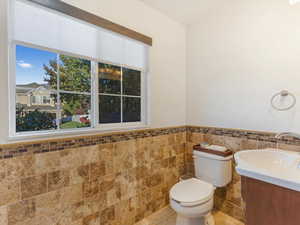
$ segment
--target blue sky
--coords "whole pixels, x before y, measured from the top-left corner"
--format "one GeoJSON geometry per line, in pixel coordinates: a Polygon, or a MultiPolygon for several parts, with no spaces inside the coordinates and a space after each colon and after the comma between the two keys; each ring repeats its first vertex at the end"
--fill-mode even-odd
{"type": "Polygon", "coordinates": [[[16,83],[19,84],[25,84],[34,82],[39,83],[44,83],[44,79],[45,73],[43,66],[44,64],[48,65],[50,60],[55,59],[57,54],[46,51],[31,48],[18,45],[17,44],[16,51],[16,83]]]}

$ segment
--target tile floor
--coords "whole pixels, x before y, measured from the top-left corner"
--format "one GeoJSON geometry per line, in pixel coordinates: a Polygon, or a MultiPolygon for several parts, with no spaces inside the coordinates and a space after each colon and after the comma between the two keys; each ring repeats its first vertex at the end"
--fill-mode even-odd
{"type": "MultiPolygon", "coordinates": [[[[139,222],[134,225],[176,225],[176,213],[169,207],[165,207],[167,208],[162,209],[159,211],[139,222]]],[[[214,216],[216,225],[244,225],[243,223],[219,211],[218,212],[214,212],[214,216]]]]}

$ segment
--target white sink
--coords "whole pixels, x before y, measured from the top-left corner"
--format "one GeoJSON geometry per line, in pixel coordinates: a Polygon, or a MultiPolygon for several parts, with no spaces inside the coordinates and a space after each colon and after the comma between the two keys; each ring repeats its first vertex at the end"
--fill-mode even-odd
{"type": "Polygon", "coordinates": [[[300,153],[280,150],[278,149],[264,149],[262,150],[248,150],[237,152],[234,156],[237,164],[236,169],[238,174],[255,179],[290,189],[300,191],[300,153]]]}

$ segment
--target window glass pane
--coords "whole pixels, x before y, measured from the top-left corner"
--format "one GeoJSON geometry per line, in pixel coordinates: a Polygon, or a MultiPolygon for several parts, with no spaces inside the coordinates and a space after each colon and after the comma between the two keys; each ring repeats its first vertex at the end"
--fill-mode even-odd
{"type": "MultiPolygon", "coordinates": [[[[59,58],[59,63],[60,85],[60,90],[79,92],[90,92],[91,90],[91,64],[89,60],[82,59],[68,56],[64,55],[60,55],[59,58]]],[[[48,69],[52,70],[54,69],[50,68],[48,69]]]]}
{"type": "Polygon", "coordinates": [[[132,97],[123,97],[123,122],[140,122],[141,120],[141,100],[140,98],[132,97]]]}
{"type": "Polygon", "coordinates": [[[123,94],[126,95],[140,96],[141,94],[141,73],[140,71],[124,68],[123,69],[123,94]]]}
{"type": "MultiPolygon", "coordinates": [[[[56,82],[57,62],[57,54],[50,52],[33,48],[17,45],[16,48],[16,85],[17,90],[30,90],[33,88],[45,87],[50,86],[49,79],[49,75],[47,69],[49,67],[53,68],[53,78],[56,82]]],[[[52,87],[55,91],[57,85],[53,83],[52,87]]]]}
{"type": "Polygon", "coordinates": [[[120,123],[121,121],[121,97],[119,96],[114,96],[100,95],[99,98],[99,123],[120,123]]]}
{"type": "Polygon", "coordinates": [[[116,94],[121,94],[121,67],[111,65],[107,64],[99,63],[99,93],[116,94]]]}
{"type": "Polygon", "coordinates": [[[90,123],[91,101],[91,96],[87,95],[77,94],[60,93],[61,109],[61,115],[60,128],[63,129],[79,128],[86,127],[90,127],[91,121],[90,123]]]}
{"type": "Polygon", "coordinates": [[[50,100],[49,104],[43,104],[43,102],[36,101],[34,104],[30,104],[34,98],[34,95],[39,95],[39,93],[34,91],[30,95],[26,96],[17,96],[16,113],[16,132],[36,131],[47,130],[52,130],[57,128],[56,123],[56,116],[57,108],[56,99],[56,95],[49,92],[49,100],[50,100]]]}
{"type": "MultiPolygon", "coordinates": [[[[30,131],[47,130],[56,129],[56,97],[54,92],[49,89],[56,89],[56,85],[51,86],[48,81],[49,76],[45,67],[52,67],[55,72],[57,71],[57,66],[56,62],[57,54],[46,51],[18,45],[16,47],[16,131],[19,132],[30,131]]],[[[56,77],[54,77],[55,81],[56,77]]]]}

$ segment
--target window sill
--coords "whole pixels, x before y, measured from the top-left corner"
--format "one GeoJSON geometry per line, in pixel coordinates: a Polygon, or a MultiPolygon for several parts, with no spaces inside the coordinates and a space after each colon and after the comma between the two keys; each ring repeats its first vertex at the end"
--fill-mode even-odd
{"type": "Polygon", "coordinates": [[[149,129],[150,127],[149,125],[143,124],[138,124],[140,125],[136,125],[124,127],[118,127],[108,126],[100,128],[82,128],[66,130],[54,131],[46,131],[44,132],[42,131],[38,133],[31,133],[31,132],[12,135],[11,134],[8,138],[8,142],[10,143],[26,141],[33,141],[44,140],[62,138],[66,138],[84,136],[100,134],[104,134],[110,132],[115,132],[128,131],[145,129],[149,129]]]}

